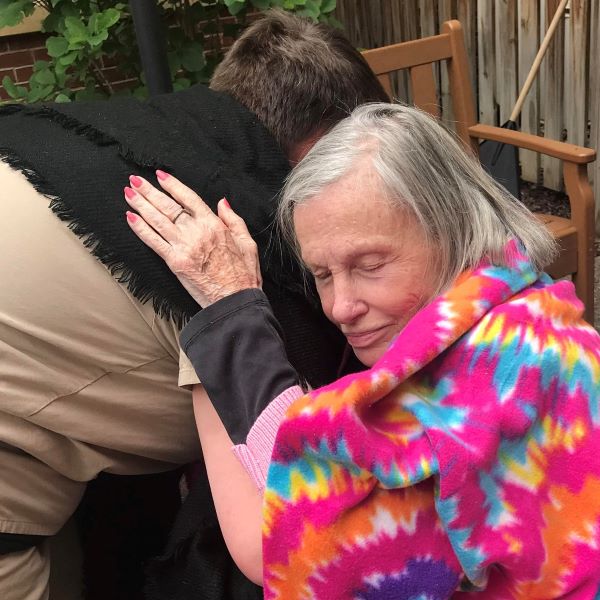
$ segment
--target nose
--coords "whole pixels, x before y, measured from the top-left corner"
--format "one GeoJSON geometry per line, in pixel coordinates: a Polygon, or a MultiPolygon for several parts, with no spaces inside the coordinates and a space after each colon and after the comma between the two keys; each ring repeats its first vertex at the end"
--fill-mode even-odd
{"type": "Polygon", "coordinates": [[[349,278],[343,278],[334,280],[333,285],[333,295],[331,307],[331,316],[333,321],[339,324],[350,324],[367,312],[368,308],[367,304],[362,300],[356,292],[355,286],[349,278]]]}

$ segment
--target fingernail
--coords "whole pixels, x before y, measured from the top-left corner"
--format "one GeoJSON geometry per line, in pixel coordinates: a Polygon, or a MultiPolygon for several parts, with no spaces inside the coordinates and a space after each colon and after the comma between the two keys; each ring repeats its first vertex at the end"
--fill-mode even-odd
{"type": "Polygon", "coordinates": [[[156,175],[159,180],[164,180],[169,177],[169,174],[161,170],[156,170],[156,175]]]}
{"type": "Polygon", "coordinates": [[[132,199],[134,196],[135,198],[136,193],[134,190],[129,187],[125,186],[127,187],[124,187],[124,192],[125,196],[129,199],[132,199]]]}
{"type": "Polygon", "coordinates": [[[136,214],[129,211],[126,211],[126,215],[127,221],[131,223],[134,223],[138,220],[138,216],[136,214]]]}
{"type": "Polygon", "coordinates": [[[224,196],[221,200],[226,207],[226,208],[231,209],[231,207],[228,201],[224,196]]]}
{"type": "Polygon", "coordinates": [[[135,175],[130,175],[129,179],[133,187],[140,187],[142,184],[142,179],[139,177],[135,175]]]}

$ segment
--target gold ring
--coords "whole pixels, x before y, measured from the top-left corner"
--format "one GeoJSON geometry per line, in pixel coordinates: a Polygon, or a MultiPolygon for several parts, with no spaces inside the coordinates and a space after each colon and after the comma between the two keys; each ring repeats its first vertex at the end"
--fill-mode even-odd
{"type": "Polygon", "coordinates": [[[187,213],[186,209],[182,207],[181,207],[179,211],[172,220],[173,224],[175,224],[177,220],[182,214],[187,213]]]}

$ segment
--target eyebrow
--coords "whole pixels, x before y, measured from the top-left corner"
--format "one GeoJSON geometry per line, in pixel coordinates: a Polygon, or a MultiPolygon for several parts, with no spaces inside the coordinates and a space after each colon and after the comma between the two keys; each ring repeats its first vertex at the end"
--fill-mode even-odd
{"type": "MultiPolygon", "coordinates": [[[[374,256],[382,257],[389,248],[385,248],[373,249],[367,247],[367,248],[353,250],[349,254],[344,257],[346,261],[351,262],[359,258],[373,255],[374,256]]],[[[313,264],[303,259],[303,262],[308,269],[312,271],[327,268],[325,265],[313,264]]]]}

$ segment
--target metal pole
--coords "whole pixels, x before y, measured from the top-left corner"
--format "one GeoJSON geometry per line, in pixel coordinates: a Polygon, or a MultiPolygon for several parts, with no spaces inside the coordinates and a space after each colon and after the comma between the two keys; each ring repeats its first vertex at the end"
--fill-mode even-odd
{"type": "Polygon", "coordinates": [[[131,9],[142,66],[145,75],[147,88],[151,96],[172,91],[172,83],[167,59],[166,42],[164,27],[159,18],[158,8],[155,0],[130,0],[129,4],[131,9]]]}

